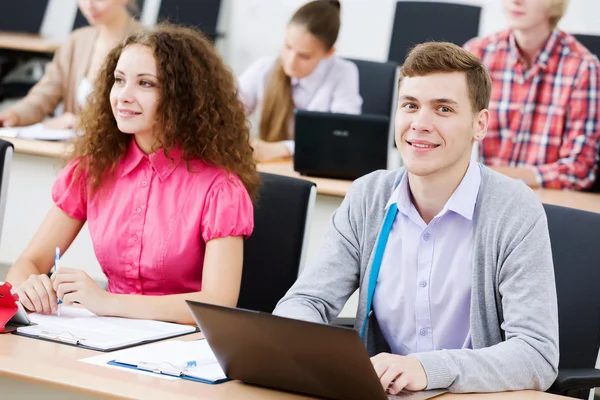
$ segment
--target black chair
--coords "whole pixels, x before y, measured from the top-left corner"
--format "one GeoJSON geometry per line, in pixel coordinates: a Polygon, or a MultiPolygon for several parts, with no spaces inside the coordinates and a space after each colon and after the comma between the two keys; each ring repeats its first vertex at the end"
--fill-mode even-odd
{"type": "Polygon", "coordinates": [[[213,42],[222,35],[217,32],[217,26],[221,4],[221,0],[162,0],[160,6],[158,14],[158,21],[164,20],[183,25],[191,25],[196,27],[209,37],[213,42]]]}
{"type": "MultiPolygon", "coordinates": [[[[78,7],[77,12],[72,29],[74,30],[89,25],[88,21],[86,19],[79,9],[78,7]]],[[[133,15],[134,17],[135,18],[139,20],[144,6],[144,0],[137,0],[137,8],[138,8],[137,12],[133,15]]]]}
{"type": "Polygon", "coordinates": [[[600,291],[597,287],[600,283],[600,262],[598,240],[600,233],[600,214],[546,204],[544,206],[548,220],[555,274],[558,302],[560,360],[558,377],[549,392],[587,400],[591,388],[600,387],[600,370],[595,369],[600,343],[600,291]]]}
{"type": "Polygon", "coordinates": [[[254,211],[255,225],[253,233],[244,245],[244,265],[238,307],[242,308],[271,313],[278,302],[285,294],[296,280],[300,269],[304,261],[307,246],[310,220],[316,197],[315,184],[306,180],[265,173],[261,173],[262,184],[254,211]]]}
{"type": "Polygon", "coordinates": [[[0,1],[0,31],[22,32],[24,33],[39,34],[49,0],[19,0],[17,1],[0,1]]]}
{"type": "Polygon", "coordinates": [[[357,65],[359,73],[359,90],[360,94],[363,99],[362,114],[372,114],[381,115],[389,117],[392,115],[397,92],[398,64],[394,62],[378,62],[352,59],[348,59],[357,65]]]}
{"type": "MultiPolygon", "coordinates": [[[[5,78],[10,74],[17,75],[24,75],[30,70],[27,64],[35,64],[43,67],[51,58],[52,54],[17,50],[2,49],[0,52],[0,101],[10,98],[14,98],[23,97],[28,91],[38,80],[29,79],[28,75],[22,81],[15,83],[5,82],[5,78]]],[[[18,32],[32,34],[39,34],[44,18],[45,13],[49,0],[21,0],[17,1],[0,1],[0,31],[5,31],[18,32]]]]}
{"type": "Polygon", "coordinates": [[[481,7],[469,5],[436,2],[406,1],[397,1],[395,15],[388,56],[388,60],[403,63],[410,48],[417,44],[429,41],[445,41],[454,43],[461,46],[470,39],[478,35],[481,11],[481,7]]]}
{"type": "Polygon", "coordinates": [[[0,233],[1,235],[6,207],[6,203],[10,174],[10,169],[12,162],[14,148],[11,142],[0,139],[0,233]]]}
{"type": "MultiPolygon", "coordinates": [[[[583,34],[574,34],[573,36],[582,44],[593,54],[600,59],[600,36],[583,34]]],[[[592,192],[600,193],[600,161],[597,170],[597,175],[596,180],[592,187],[586,190],[592,192]]]]}

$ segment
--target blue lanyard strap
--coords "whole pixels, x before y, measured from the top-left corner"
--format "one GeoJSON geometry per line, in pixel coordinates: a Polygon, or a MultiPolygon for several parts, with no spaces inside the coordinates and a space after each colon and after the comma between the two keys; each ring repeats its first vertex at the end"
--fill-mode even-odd
{"type": "Polygon", "coordinates": [[[392,203],[389,207],[386,213],[384,220],[377,242],[376,248],[369,279],[367,305],[363,322],[360,334],[361,338],[363,338],[369,314],[371,310],[373,296],[386,246],[388,241],[392,226],[398,211],[396,203],[392,203]]]}

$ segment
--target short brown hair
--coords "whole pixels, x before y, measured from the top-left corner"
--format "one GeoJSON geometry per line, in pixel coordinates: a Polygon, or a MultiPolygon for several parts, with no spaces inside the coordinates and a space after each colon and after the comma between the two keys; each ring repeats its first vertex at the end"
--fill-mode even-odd
{"type": "Polygon", "coordinates": [[[466,75],[467,86],[472,107],[475,113],[487,108],[489,104],[491,93],[491,79],[488,71],[484,65],[473,55],[464,49],[452,43],[444,42],[428,42],[416,46],[409,52],[404,63],[401,68],[400,72],[399,85],[404,77],[410,77],[423,76],[435,73],[442,73],[461,72],[466,75]]]}
{"type": "Polygon", "coordinates": [[[109,97],[115,80],[114,73],[118,60],[125,49],[133,45],[143,45],[151,50],[156,60],[159,85],[159,95],[156,124],[161,136],[156,138],[160,147],[168,154],[172,149],[179,148],[183,150],[183,160],[199,159],[225,170],[238,176],[251,196],[256,194],[260,181],[249,140],[249,130],[243,106],[238,97],[235,78],[207,37],[196,29],[161,23],[153,28],[134,33],[109,52],[103,66],[96,77],[94,89],[88,99],[87,105],[80,117],[79,129],[84,133],[75,140],[73,157],[84,159],[80,169],[85,170],[93,194],[105,183],[107,178],[112,178],[117,165],[125,154],[133,136],[120,132],[113,114],[109,97]]]}

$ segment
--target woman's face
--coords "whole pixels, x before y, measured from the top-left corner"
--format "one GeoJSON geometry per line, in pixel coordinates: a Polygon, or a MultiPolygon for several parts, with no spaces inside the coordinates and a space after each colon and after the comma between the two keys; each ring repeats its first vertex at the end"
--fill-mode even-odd
{"type": "Polygon", "coordinates": [[[153,52],[149,47],[137,44],[133,44],[124,49],[117,63],[114,73],[115,80],[110,93],[110,102],[114,117],[121,132],[129,134],[148,136],[152,136],[156,121],[157,107],[159,99],[159,85],[156,61],[153,52]]]}
{"type": "Polygon", "coordinates": [[[84,16],[90,25],[94,26],[110,24],[123,10],[126,10],[128,0],[78,0],[78,6],[84,16]]]}
{"type": "Polygon", "coordinates": [[[286,34],[285,41],[280,55],[285,73],[290,77],[301,79],[311,74],[318,65],[321,60],[330,56],[334,53],[334,48],[326,49],[323,43],[316,37],[309,32],[302,26],[294,24],[290,24],[287,29],[286,34]]]}

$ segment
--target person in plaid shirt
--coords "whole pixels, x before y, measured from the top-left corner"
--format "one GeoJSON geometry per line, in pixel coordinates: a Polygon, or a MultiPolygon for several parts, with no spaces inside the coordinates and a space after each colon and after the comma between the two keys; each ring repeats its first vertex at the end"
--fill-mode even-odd
{"type": "Polygon", "coordinates": [[[490,105],[490,122],[486,138],[480,145],[481,161],[499,172],[524,181],[532,187],[583,190],[589,188],[596,178],[600,141],[599,60],[571,35],[557,29],[557,24],[566,11],[569,0],[502,0],[508,19],[509,29],[483,38],[474,38],[463,46],[480,59],[489,69],[493,84],[490,105]]]}

